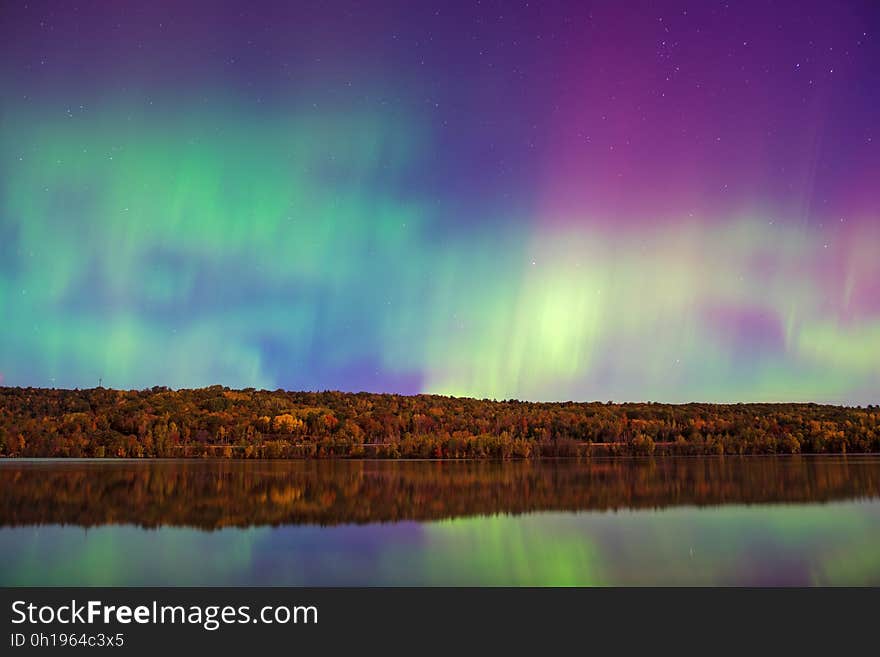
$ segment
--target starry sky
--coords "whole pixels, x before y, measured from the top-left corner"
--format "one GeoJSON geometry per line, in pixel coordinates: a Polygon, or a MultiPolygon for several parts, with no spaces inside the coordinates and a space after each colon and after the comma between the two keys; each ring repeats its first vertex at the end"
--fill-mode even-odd
{"type": "Polygon", "coordinates": [[[877,403],[880,385],[880,4],[869,1],[436,2],[171,2],[38,2],[3,2],[0,28],[0,385],[139,388],[157,385],[360,390],[542,400],[775,401],[877,403]]]}

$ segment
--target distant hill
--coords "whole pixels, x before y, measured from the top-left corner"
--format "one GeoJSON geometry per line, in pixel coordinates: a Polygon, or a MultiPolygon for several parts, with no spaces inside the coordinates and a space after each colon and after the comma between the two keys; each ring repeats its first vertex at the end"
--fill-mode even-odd
{"type": "Polygon", "coordinates": [[[608,455],[880,452],[880,406],[848,407],[812,404],[685,404],[573,402],[544,403],[482,400],[431,395],[408,396],[366,393],[270,391],[216,387],[177,391],[162,387],[129,391],[100,388],[77,390],[0,387],[0,457],[206,457],[229,458],[523,458],[608,455]]]}

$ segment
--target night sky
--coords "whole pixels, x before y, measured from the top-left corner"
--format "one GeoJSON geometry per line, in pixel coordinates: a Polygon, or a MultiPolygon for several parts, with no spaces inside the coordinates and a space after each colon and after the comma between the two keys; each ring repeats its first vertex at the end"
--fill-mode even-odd
{"type": "Polygon", "coordinates": [[[66,387],[228,386],[442,394],[550,400],[761,401],[879,402],[880,377],[880,4],[872,1],[650,2],[91,2],[3,2],[0,16],[0,384],[66,387]]]}

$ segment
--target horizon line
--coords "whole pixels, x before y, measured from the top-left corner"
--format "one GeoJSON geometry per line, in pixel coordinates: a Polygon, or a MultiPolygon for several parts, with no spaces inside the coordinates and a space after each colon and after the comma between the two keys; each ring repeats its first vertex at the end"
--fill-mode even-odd
{"type": "Polygon", "coordinates": [[[198,387],[174,387],[166,385],[157,385],[140,388],[114,388],[101,385],[81,388],[49,387],[26,385],[0,385],[0,390],[28,390],[74,392],[80,392],[101,390],[117,392],[164,392],[203,391],[215,388],[226,391],[268,393],[365,395],[391,396],[412,398],[419,397],[435,397],[497,403],[554,404],[587,404],[620,405],[634,404],[676,406],[699,405],[731,406],[742,405],[803,405],[828,406],[846,408],[872,408],[880,406],[880,400],[876,403],[857,404],[808,401],[729,401],[719,402],[694,400],[677,402],[668,402],[649,400],[576,400],[572,399],[540,400],[509,398],[480,397],[424,392],[415,393],[379,392],[366,390],[350,391],[335,389],[305,389],[297,390],[281,388],[272,389],[251,387],[236,388],[221,384],[214,384],[198,387]]]}

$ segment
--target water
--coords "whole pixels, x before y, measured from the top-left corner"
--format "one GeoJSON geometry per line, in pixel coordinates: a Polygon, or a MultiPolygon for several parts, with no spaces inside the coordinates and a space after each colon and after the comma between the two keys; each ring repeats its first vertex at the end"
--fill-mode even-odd
{"type": "Polygon", "coordinates": [[[7,461],[0,464],[0,585],[845,585],[880,585],[880,456],[831,456],[825,457],[670,458],[653,460],[563,460],[526,462],[248,461],[7,461]]]}

